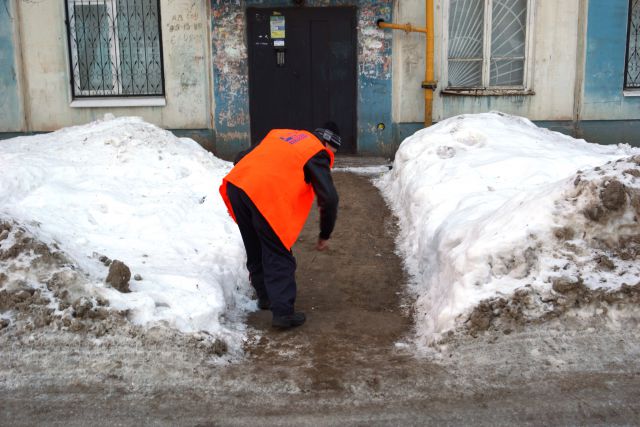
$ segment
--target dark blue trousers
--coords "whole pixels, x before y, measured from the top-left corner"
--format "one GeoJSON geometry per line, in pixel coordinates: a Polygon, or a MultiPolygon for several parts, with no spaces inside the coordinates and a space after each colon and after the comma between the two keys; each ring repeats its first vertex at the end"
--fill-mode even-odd
{"type": "Polygon", "coordinates": [[[228,182],[227,187],[227,194],[237,222],[247,254],[247,268],[250,274],[251,283],[259,299],[268,299],[271,303],[271,311],[277,316],[293,314],[297,288],[295,280],[296,261],[292,253],[282,243],[271,227],[244,191],[228,182]]]}

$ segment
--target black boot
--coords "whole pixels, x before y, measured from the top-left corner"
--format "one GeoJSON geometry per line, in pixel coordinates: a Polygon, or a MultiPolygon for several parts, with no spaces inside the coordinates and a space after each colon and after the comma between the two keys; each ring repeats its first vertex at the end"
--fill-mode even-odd
{"type": "Polygon", "coordinates": [[[290,315],[281,315],[283,316],[274,315],[272,321],[272,326],[276,328],[287,329],[299,326],[305,323],[306,317],[304,313],[300,312],[297,312],[290,315]]]}
{"type": "Polygon", "coordinates": [[[259,298],[258,301],[257,305],[259,309],[264,310],[269,310],[271,306],[271,304],[268,298],[259,298]]]}

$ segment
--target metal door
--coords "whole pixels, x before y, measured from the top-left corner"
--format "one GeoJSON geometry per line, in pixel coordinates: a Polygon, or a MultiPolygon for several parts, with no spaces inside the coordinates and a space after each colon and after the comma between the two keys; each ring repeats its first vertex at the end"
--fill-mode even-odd
{"type": "Polygon", "coordinates": [[[258,142],[273,128],[283,128],[312,130],[327,121],[334,121],[339,127],[343,142],[340,153],[356,153],[357,40],[356,29],[356,9],[352,7],[328,7],[324,8],[247,8],[248,30],[249,86],[252,145],[258,142]]]}

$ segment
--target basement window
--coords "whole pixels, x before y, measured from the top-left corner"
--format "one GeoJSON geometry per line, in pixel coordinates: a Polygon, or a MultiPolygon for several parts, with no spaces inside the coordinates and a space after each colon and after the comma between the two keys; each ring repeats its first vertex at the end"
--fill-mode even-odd
{"type": "Polygon", "coordinates": [[[625,90],[629,90],[635,92],[640,91],[640,0],[630,0],[629,13],[627,32],[627,43],[625,67],[625,75],[624,86],[625,90]]]}
{"type": "Polygon", "coordinates": [[[447,87],[442,93],[476,95],[493,95],[532,94],[529,82],[531,73],[528,68],[531,42],[533,0],[447,0],[447,42],[448,60],[446,65],[447,87]]]}
{"type": "MultiPolygon", "coordinates": [[[[86,101],[100,99],[108,100],[110,106],[118,103],[117,98],[127,99],[122,105],[136,105],[135,100],[142,100],[141,105],[151,105],[148,98],[164,96],[163,58],[161,45],[160,12],[159,0],[66,0],[68,46],[71,72],[71,86],[73,99],[86,101]]],[[[95,102],[91,105],[77,105],[80,106],[99,106],[95,102]]]]}

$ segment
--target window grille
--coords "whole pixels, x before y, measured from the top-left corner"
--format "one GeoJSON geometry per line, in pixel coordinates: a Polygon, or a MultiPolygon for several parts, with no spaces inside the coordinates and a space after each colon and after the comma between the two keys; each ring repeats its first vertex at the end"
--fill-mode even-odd
{"type": "Polygon", "coordinates": [[[640,89],[640,0],[630,0],[627,40],[627,48],[625,70],[625,89],[640,89]]]}
{"type": "Polygon", "coordinates": [[[161,45],[160,10],[160,0],[66,0],[68,48],[70,53],[71,79],[73,98],[93,97],[164,96],[163,58],[161,45]]]}
{"type": "Polygon", "coordinates": [[[523,88],[525,76],[527,17],[528,0],[449,0],[448,33],[448,86],[454,88],[483,88],[490,87],[507,88],[523,88]]]}

